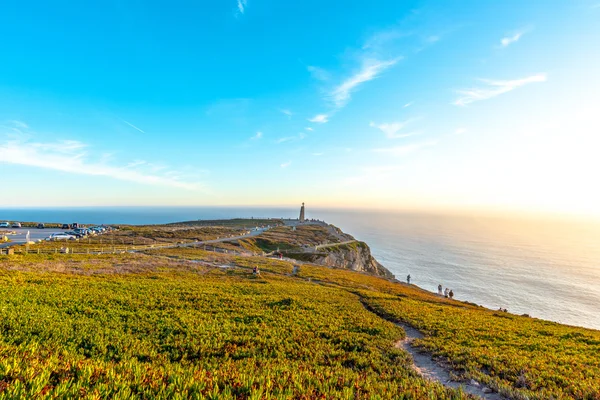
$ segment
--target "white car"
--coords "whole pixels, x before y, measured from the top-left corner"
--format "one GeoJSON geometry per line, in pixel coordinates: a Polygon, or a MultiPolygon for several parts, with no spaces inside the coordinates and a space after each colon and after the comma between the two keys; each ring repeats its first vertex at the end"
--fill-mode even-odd
{"type": "Polygon", "coordinates": [[[74,236],[63,233],[53,233],[45,240],[50,241],[69,240],[74,240],[77,238],[74,236]]]}
{"type": "Polygon", "coordinates": [[[15,222],[12,224],[12,228],[21,228],[21,224],[19,222],[15,222]]]}
{"type": "Polygon", "coordinates": [[[0,228],[10,228],[10,224],[7,222],[4,222],[0,223],[0,228]]]}

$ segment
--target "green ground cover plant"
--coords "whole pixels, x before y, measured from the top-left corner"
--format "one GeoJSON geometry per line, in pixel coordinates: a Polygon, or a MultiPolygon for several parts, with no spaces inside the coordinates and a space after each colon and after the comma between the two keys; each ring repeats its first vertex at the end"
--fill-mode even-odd
{"type": "Polygon", "coordinates": [[[422,379],[411,367],[410,355],[393,346],[405,333],[395,322],[407,323],[421,330],[426,336],[415,343],[445,363],[458,377],[477,379],[513,399],[600,399],[600,332],[489,310],[467,303],[441,298],[411,285],[346,270],[254,257],[215,253],[196,248],[176,248],[121,255],[21,255],[0,257],[0,398],[76,398],[319,399],[449,399],[468,398],[465,394],[422,379]],[[262,271],[258,277],[251,273],[255,265],[262,271]]]}

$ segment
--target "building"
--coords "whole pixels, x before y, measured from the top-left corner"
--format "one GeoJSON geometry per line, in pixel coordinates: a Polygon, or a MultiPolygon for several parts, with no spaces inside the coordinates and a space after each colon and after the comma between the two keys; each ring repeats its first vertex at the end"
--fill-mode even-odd
{"type": "Polygon", "coordinates": [[[301,222],[301,223],[305,221],[305,206],[303,201],[300,211],[299,222],[301,222]]]}

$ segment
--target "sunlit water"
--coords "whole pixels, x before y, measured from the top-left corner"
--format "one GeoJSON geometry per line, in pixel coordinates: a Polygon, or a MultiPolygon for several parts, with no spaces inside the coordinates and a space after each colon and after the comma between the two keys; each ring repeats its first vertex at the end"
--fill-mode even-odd
{"type": "MultiPolygon", "coordinates": [[[[410,272],[413,283],[427,290],[436,291],[439,283],[454,290],[455,298],[472,302],[494,309],[506,308],[511,312],[576,325],[600,329],[600,225],[592,223],[471,217],[381,213],[377,212],[346,212],[307,209],[307,217],[324,219],[369,244],[375,257],[403,281],[410,272]]],[[[297,217],[297,209],[219,208],[202,208],[110,208],[43,210],[0,210],[0,220],[133,224],[160,223],[196,219],[247,217],[297,217]]]]}

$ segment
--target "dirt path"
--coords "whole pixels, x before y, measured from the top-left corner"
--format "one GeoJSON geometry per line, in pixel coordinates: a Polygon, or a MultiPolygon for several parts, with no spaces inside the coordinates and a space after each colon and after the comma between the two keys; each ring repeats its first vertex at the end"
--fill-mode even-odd
{"type": "Polygon", "coordinates": [[[423,338],[423,334],[409,325],[396,323],[399,326],[403,328],[406,333],[406,337],[395,344],[395,347],[401,348],[409,353],[413,359],[413,369],[420,375],[427,380],[439,382],[445,386],[457,389],[461,387],[464,392],[477,396],[484,399],[495,400],[506,400],[506,397],[492,391],[492,389],[474,380],[467,382],[461,382],[453,381],[449,373],[449,368],[445,367],[432,359],[431,355],[412,345],[414,340],[423,338]]]}

